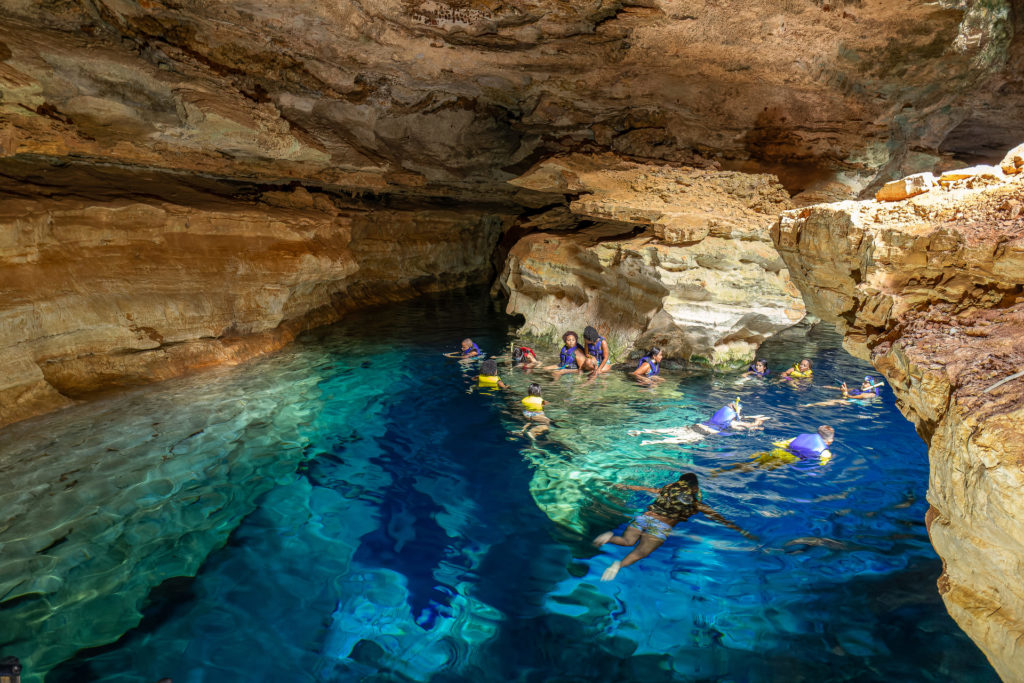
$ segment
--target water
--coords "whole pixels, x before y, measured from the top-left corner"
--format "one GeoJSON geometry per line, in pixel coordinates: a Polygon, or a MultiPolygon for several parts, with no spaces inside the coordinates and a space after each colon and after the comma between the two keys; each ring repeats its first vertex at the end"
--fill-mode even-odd
{"type": "Polygon", "coordinates": [[[998,680],[982,655],[947,616],[934,586],[941,567],[924,529],[926,448],[895,409],[888,389],[875,405],[799,408],[837,395],[821,385],[860,378],[871,369],[840,349],[838,336],[826,330],[789,332],[762,349],[774,369],[807,355],[815,362],[816,382],[795,386],[671,372],[660,388],[641,388],[617,372],[589,383],[501,369],[511,393],[468,391],[474,369],[440,356],[468,334],[486,350],[507,349],[511,324],[481,294],[439,296],[358,314],[263,360],[156,385],[14,426],[0,433],[0,653],[20,656],[27,680],[151,682],[168,675],[177,683],[282,681],[781,681],[998,680]],[[699,473],[706,503],[760,539],[755,543],[701,515],[677,526],[667,543],[609,584],[598,581],[602,571],[627,549],[589,546],[593,535],[620,526],[652,499],[612,487],[615,482],[660,487],[683,470],[699,473]],[[764,431],[679,446],[645,446],[627,430],[678,426],[705,416],[739,394],[748,412],[772,415],[764,431]],[[836,427],[835,459],[824,468],[744,469],[752,453],[824,422],[836,427]],[[525,436],[518,400],[534,380],[541,382],[556,427],[534,441],[525,436]]]}

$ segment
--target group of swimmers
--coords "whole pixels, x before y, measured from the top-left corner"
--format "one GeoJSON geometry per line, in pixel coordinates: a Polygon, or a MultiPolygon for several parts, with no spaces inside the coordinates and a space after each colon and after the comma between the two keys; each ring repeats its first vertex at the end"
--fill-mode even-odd
{"type": "MultiPolygon", "coordinates": [[[[641,491],[655,495],[656,499],[644,512],[632,519],[621,537],[610,531],[602,533],[592,541],[597,548],[608,543],[635,548],[622,559],[614,562],[602,575],[601,581],[613,580],[621,569],[644,558],[666,541],[673,526],[699,513],[752,539],[753,537],[703,503],[697,475],[685,472],[679,479],[658,489],[647,487],[616,484],[618,488],[641,491]]],[[[573,331],[565,332],[558,365],[543,366],[533,349],[525,346],[513,346],[512,357],[515,367],[551,369],[555,378],[570,372],[594,376],[611,370],[609,347],[606,340],[590,325],[584,329],[584,345],[578,344],[578,336],[573,331]]],[[[641,445],[694,443],[710,436],[760,429],[770,417],[763,415],[750,416],[746,422],[742,418],[743,404],[738,397],[704,421],[680,427],[630,431],[630,435],[654,434],[661,438],[641,441],[641,445]]],[[[757,466],[771,468],[797,461],[825,465],[832,457],[830,448],[835,436],[834,428],[821,424],[814,433],[804,433],[787,440],[774,442],[772,450],[755,454],[751,463],[742,463],[729,468],[757,466]]],[[[543,411],[547,403],[542,397],[540,384],[531,383],[526,397],[521,400],[527,425],[523,432],[535,438],[552,423],[543,411]]],[[[643,383],[660,381],[661,349],[653,347],[630,374],[643,383]]],[[[837,401],[862,400],[878,396],[880,384],[867,375],[859,390],[852,392],[844,381],[839,388],[843,398],[810,405],[831,405],[837,401]]],[[[480,365],[480,374],[474,377],[478,387],[506,389],[510,388],[499,378],[496,359],[485,359],[480,365]]],[[[812,362],[805,358],[780,374],[780,382],[813,378],[812,362]]],[[[444,355],[465,359],[478,358],[485,355],[471,339],[464,339],[460,351],[444,355]]],[[[771,374],[765,360],[757,359],[743,374],[767,379],[771,374]]]]}

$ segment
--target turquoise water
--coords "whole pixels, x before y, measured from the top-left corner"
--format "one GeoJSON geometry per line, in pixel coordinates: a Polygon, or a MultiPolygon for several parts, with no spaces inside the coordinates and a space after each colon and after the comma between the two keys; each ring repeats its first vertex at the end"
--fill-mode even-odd
{"type": "Polygon", "coordinates": [[[486,350],[506,349],[513,326],[484,296],[472,293],[434,297],[350,316],[265,359],[141,389],[0,431],[0,653],[22,658],[29,680],[151,682],[168,675],[177,683],[283,681],[718,681],[998,681],[985,659],[945,613],[934,586],[941,567],[924,529],[926,448],[895,408],[888,388],[876,404],[798,408],[837,395],[821,385],[862,378],[871,368],[842,351],[833,331],[791,331],[762,349],[774,369],[805,355],[815,360],[816,381],[793,386],[666,371],[667,382],[653,389],[637,386],[619,372],[590,383],[501,368],[512,392],[480,393],[469,385],[475,369],[441,357],[468,334],[486,350]],[[706,503],[760,539],[756,543],[699,515],[678,526],[666,544],[608,584],[598,581],[602,571],[627,549],[588,544],[593,535],[622,525],[651,499],[615,488],[614,483],[661,486],[684,470],[699,473],[706,503]],[[627,431],[680,426],[704,416],[739,394],[749,414],[772,415],[764,431],[680,445],[646,445],[627,431]],[[749,455],[823,422],[836,427],[835,459],[823,468],[749,469],[749,455]],[[518,400],[531,380],[541,382],[555,426],[534,441],[523,434],[518,400]]]}

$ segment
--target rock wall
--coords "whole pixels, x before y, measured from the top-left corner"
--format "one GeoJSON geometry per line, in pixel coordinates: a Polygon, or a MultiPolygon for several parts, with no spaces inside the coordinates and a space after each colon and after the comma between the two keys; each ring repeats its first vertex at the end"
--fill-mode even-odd
{"type": "Polygon", "coordinates": [[[991,167],[945,176],[923,193],[897,202],[845,202],[785,212],[771,233],[812,314],[835,323],[845,334],[845,346],[854,354],[870,360],[887,378],[897,397],[899,406],[929,446],[930,469],[928,526],[933,544],[944,562],[938,588],[951,615],[983,650],[1004,681],[1024,681],[1024,591],[1019,580],[1024,568],[1024,435],[1020,427],[1024,418],[1024,243],[1024,178],[1019,173],[1024,162],[1019,149],[1004,165],[1011,175],[991,167]]]}
{"type": "Polygon", "coordinates": [[[265,192],[249,204],[193,194],[189,204],[137,199],[13,198],[0,202],[0,425],[49,410],[108,388],[162,379],[214,363],[234,363],[280,347],[309,326],[331,322],[348,309],[410,297],[418,293],[484,282],[492,275],[489,258],[505,220],[500,216],[445,209],[363,211],[336,206],[330,198],[301,190],[265,192]]]}
{"type": "Polygon", "coordinates": [[[498,285],[509,297],[507,312],[524,316],[523,333],[557,340],[568,328],[581,333],[584,326],[591,323],[608,338],[616,359],[624,360],[632,349],[660,345],[668,357],[722,364],[748,361],[764,339],[804,318],[804,306],[767,234],[777,212],[790,206],[788,196],[771,176],[684,168],[644,166],[608,156],[588,157],[576,155],[542,162],[511,184],[536,192],[566,192],[568,207],[558,207],[527,220],[527,226],[546,228],[523,236],[511,249],[498,285]]]}

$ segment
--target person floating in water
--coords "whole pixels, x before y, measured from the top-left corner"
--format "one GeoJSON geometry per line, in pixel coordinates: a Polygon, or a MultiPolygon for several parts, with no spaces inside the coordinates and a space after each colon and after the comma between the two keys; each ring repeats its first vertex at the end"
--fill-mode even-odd
{"type": "Polygon", "coordinates": [[[738,396],[735,401],[721,408],[710,418],[703,422],[680,427],[661,429],[650,429],[630,431],[629,435],[653,434],[664,435],[668,438],[641,441],[641,445],[692,443],[702,440],[708,436],[738,431],[759,429],[770,417],[762,415],[752,416],[750,422],[741,421],[742,405],[738,396]]]}
{"type": "Polygon", "coordinates": [[[611,370],[611,360],[609,347],[606,340],[600,336],[597,330],[591,326],[587,326],[584,330],[584,336],[586,355],[594,359],[596,366],[592,370],[593,375],[601,374],[611,370]]]}
{"type": "Polygon", "coordinates": [[[767,469],[774,469],[783,465],[801,462],[812,465],[826,465],[832,458],[830,447],[834,440],[835,432],[831,426],[823,425],[818,427],[816,433],[805,433],[791,439],[773,442],[774,450],[754,454],[750,462],[744,462],[714,471],[715,475],[727,471],[738,469],[748,471],[756,467],[767,469]]]}
{"type": "Polygon", "coordinates": [[[563,346],[560,350],[560,356],[558,365],[548,366],[544,369],[554,370],[553,375],[556,378],[564,374],[574,372],[579,373],[583,367],[588,366],[586,355],[583,347],[578,344],[578,335],[573,331],[568,331],[563,334],[563,346]]]}
{"type": "MultiPolygon", "coordinates": [[[[875,399],[880,396],[879,388],[885,385],[882,382],[875,383],[873,376],[866,376],[860,386],[859,390],[851,392],[844,381],[838,389],[842,392],[842,398],[823,401],[814,403],[806,404],[801,407],[814,407],[840,405],[850,403],[855,403],[859,405],[867,405],[869,400],[875,399]]],[[[837,387],[830,387],[834,389],[837,387]]]]}
{"type": "Polygon", "coordinates": [[[443,354],[447,357],[466,359],[482,356],[483,352],[471,339],[467,338],[461,341],[461,349],[460,351],[443,354]]]}
{"type": "Polygon", "coordinates": [[[663,353],[659,347],[653,346],[646,355],[642,357],[636,369],[631,373],[638,381],[649,385],[664,380],[659,375],[661,362],[663,357],[663,353]]]}
{"type": "Polygon", "coordinates": [[[508,385],[504,384],[498,375],[497,361],[491,359],[481,361],[480,368],[480,374],[472,378],[476,381],[479,388],[495,388],[508,389],[508,385]]]}
{"type": "Polygon", "coordinates": [[[748,369],[742,376],[752,376],[762,378],[767,378],[770,374],[766,360],[761,359],[757,359],[754,363],[749,366],[748,369]]]}
{"type": "Polygon", "coordinates": [[[799,363],[788,369],[782,372],[780,378],[784,380],[799,379],[806,379],[814,377],[810,359],[804,358],[799,363]]]}
{"type": "Polygon", "coordinates": [[[548,430],[551,420],[543,412],[544,407],[549,403],[541,397],[541,386],[535,383],[531,383],[528,389],[528,396],[524,397],[521,402],[525,408],[523,414],[527,421],[527,425],[522,432],[530,435],[531,437],[535,437],[548,430]]]}
{"type": "Polygon", "coordinates": [[[514,366],[526,369],[538,367],[542,365],[533,349],[527,346],[513,345],[512,352],[512,357],[514,366]]]}
{"type": "Polygon", "coordinates": [[[647,492],[658,497],[642,514],[637,516],[630,522],[622,536],[616,536],[613,531],[603,532],[592,541],[595,546],[600,547],[608,543],[626,547],[637,546],[620,561],[615,561],[602,574],[601,581],[611,581],[616,577],[621,568],[629,566],[646,557],[664,543],[677,523],[686,521],[695,514],[702,513],[710,519],[738,532],[752,540],[757,539],[703,503],[697,476],[693,473],[684,473],[677,481],[666,485],[659,489],[628,485],[615,485],[619,488],[647,492]]]}

